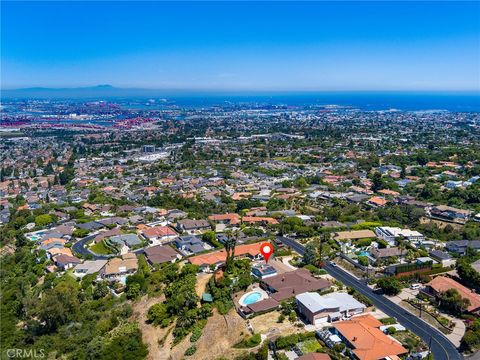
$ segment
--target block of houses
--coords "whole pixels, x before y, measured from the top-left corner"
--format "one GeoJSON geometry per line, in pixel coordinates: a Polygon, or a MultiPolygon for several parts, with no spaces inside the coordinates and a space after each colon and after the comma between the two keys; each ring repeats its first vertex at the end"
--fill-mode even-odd
{"type": "Polygon", "coordinates": [[[306,292],[295,296],[298,312],[311,324],[317,325],[328,322],[339,320],[363,313],[365,310],[366,306],[348,294],[338,292],[325,295],[321,295],[316,292],[306,292]]]}
{"type": "Polygon", "coordinates": [[[176,251],[172,247],[164,245],[155,245],[157,246],[148,247],[144,249],[146,259],[150,265],[162,264],[168,262],[172,263],[179,259],[181,259],[181,255],[176,251]]]}

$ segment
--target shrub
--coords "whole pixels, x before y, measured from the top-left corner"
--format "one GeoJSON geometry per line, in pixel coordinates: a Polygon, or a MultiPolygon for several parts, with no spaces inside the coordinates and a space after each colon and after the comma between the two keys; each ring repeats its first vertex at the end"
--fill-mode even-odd
{"type": "Polygon", "coordinates": [[[244,339],[238,343],[233,346],[236,348],[251,348],[256,346],[260,344],[261,342],[261,335],[257,333],[258,334],[255,334],[250,337],[244,339]]]}
{"type": "Polygon", "coordinates": [[[396,328],[392,326],[387,328],[387,333],[390,335],[392,335],[396,333],[396,328]]]}
{"type": "Polygon", "coordinates": [[[388,318],[384,318],[380,319],[380,322],[385,325],[389,325],[396,324],[397,322],[394,318],[390,317],[386,317],[388,318]]]}
{"type": "Polygon", "coordinates": [[[202,329],[198,328],[199,327],[194,327],[192,331],[192,334],[190,338],[190,342],[195,342],[201,337],[202,333],[202,329]]]}
{"type": "Polygon", "coordinates": [[[193,355],[196,351],[197,349],[195,345],[190,346],[187,350],[186,350],[184,354],[185,356],[189,356],[193,355]]]}

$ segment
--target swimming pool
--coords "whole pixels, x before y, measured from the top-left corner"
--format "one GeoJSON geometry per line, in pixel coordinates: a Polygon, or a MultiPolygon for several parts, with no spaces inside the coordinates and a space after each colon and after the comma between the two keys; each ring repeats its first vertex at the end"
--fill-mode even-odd
{"type": "Polygon", "coordinates": [[[361,251],[363,252],[360,252],[358,256],[369,256],[370,255],[369,252],[365,251],[361,251]]]}
{"type": "Polygon", "coordinates": [[[262,296],[263,295],[259,292],[253,292],[249,294],[243,299],[243,303],[246,305],[250,305],[259,301],[262,296]]]}

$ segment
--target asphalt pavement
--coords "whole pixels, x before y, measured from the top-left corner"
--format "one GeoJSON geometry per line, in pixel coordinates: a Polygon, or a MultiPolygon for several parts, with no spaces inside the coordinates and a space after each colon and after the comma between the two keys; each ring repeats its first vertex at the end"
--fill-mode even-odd
{"type": "MultiPolygon", "coordinates": [[[[384,296],[373,292],[364,282],[357,279],[341,269],[328,264],[323,267],[330,275],[348,286],[352,287],[361,294],[370,299],[375,306],[389,316],[396,318],[399,323],[412,332],[420,337],[425,343],[430,344],[434,360],[460,360],[464,357],[458,352],[456,347],[439,331],[403,308],[397,305],[384,296]]],[[[305,252],[304,246],[292,239],[281,236],[280,240],[286,245],[290,247],[301,255],[305,252]]]]}

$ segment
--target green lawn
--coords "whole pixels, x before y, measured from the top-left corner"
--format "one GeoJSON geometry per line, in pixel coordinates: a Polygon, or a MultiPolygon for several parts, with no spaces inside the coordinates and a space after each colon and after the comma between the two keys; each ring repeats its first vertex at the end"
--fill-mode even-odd
{"type": "Polygon", "coordinates": [[[307,354],[310,353],[315,352],[322,347],[318,341],[314,338],[312,338],[304,341],[298,344],[298,348],[302,351],[303,354],[307,354]]]}
{"type": "Polygon", "coordinates": [[[90,250],[99,255],[106,255],[114,253],[109,248],[105,246],[104,241],[101,241],[91,247],[90,250]]]}

